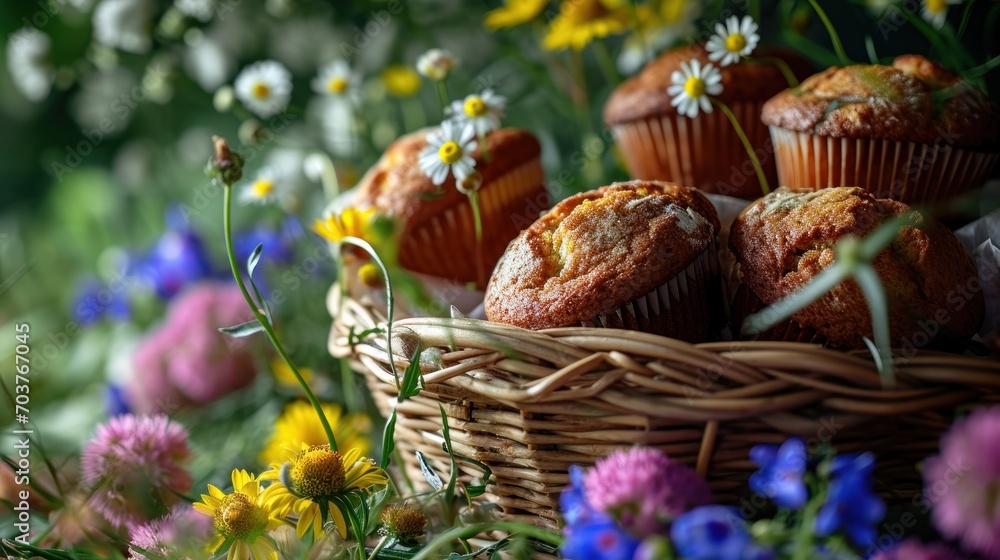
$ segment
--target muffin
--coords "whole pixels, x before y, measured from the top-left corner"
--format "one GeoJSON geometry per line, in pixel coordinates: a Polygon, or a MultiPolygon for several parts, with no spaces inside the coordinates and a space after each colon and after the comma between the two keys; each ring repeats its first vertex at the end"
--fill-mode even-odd
{"type": "Polygon", "coordinates": [[[486,291],[485,309],[488,320],[534,329],[579,325],[639,330],[694,342],[709,339],[718,323],[720,291],[716,236],[721,226],[711,203],[699,191],[665,182],[635,181],[620,183],[570,197],[554,206],[512,242],[497,265],[486,291]]]}
{"type": "Polygon", "coordinates": [[[1000,112],[983,92],[957,75],[921,56],[907,55],[896,58],[892,66],[864,65],[831,68],[807,79],[798,87],[778,94],[764,105],[762,121],[769,126],[776,150],[779,183],[798,190],[842,186],[862,186],[880,198],[892,198],[910,204],[929,203],[944,200],[980,186],[1000,156],[1000,112]]]}
{"type": "Polygon", "coordinates": [[[381,159],[362,178],[354,196],[354,204],[361,208],[372,208],[395,219],[401,224],[399,258],[401,266],[409,270],[483,288],[489,279],[489,273],[509,242],[550,205],[544,185],[544,174],[540,159],[540,144],[530,132],[517,129],[501,129],[488,134],[489,162],[483,156],[481,147],[475,152],[476,170],[482,178],[479,196],[483,233],[481,246],[477,246],[472,206],[467,196],[457,190],[454,178],[451,174],[442,186],[435,186],[421,169],[418,160],[420,152],[427,146],[427,130],[406,135],[390,145],[381,159]]]}
{"type": "MultiPolygon", "coordinates": [[[[862,188],[838,187],[809,192],[796,192],[783,187],[751,205],[733,223],[729,243],[737,262],[734,274],[739,283],[732,309],[737,327],[746,316],[795,293],[834,261],[834,245],[845,236],[866,237],[885,221],[909,211],[908,205],[889,199],[878,199],[862,188]]],[[[948,337],[967,340],[977,331],[984,317],[984,300],[976,265],[958,240],[945,226],[919,215],[915,224],[904,226],[898,236],[872,263],[886,290],[891,334],[895,346],[909,349],[925,346],[935,338],[948,337]]],[[[865,349],[863,337],[873,337],[870,313],[865,296],[853,278],[833,288],[821,298],[792,315],[790,320],[759,336],[763,339],[822,343],[840,349],[865,349]]]]}
{"type": "MultiPolygon", "coordinates": [[[[604,109],[604,120],[613,132],[632,179],[665,180],[711,192],[751,199],[759,197],[762,191],[753,165],[733,126],[722,111],[715,110],[710,114],[700,114],[693,119],[678,114],[667,91],[671,83],[671,73],[680,70],[681,63],[696,59],[705,64],[711,62],[703,45],[691,45],[668,51],[648,64],[639,74],[623,83],[613,92],[604,109]]],[[[776,183],[775,165],[767,129],[760,121],[760,112],[764,102],[788,86],[780,69],[772,65],[744,62],[720,68],[724,90],[718,97],[730,107],[754,148],[770,183],[776,183]]],[[[804,59],[787,52],[779,52],[780,57],[788,62],[796,74],[802,77],[809,75],[813,69],[804,59]]]]}

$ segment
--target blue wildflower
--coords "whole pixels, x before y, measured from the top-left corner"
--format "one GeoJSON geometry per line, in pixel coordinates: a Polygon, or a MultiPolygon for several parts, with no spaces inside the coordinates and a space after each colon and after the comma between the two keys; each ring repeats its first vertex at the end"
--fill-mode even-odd
{"type": "Polygon", "coordinates": [[[802,509],[808,499],[808,493],[803,477],[807,468],[807,452],[805,442],[799,438],[793,438],[786,441],[780,446],[764,444],[756,445],[750,450],[750,460],[761,468],[750,476],[749,485],[752,491],[765,495],[782,508],[790,510],[802,509]]]}
{"type": "Polygon", "coordinates": [[[108,417],[111,418],[122,415],[129,414],[132,412],[125,396],[124,390],[120,386],[113,384],[108,384],[106,388],[105,399],[108,417]]]}
{"type": "Polygon", "coordinates": [[[197,281],[211,277],[212,268],[208,253],[197,233],[176,216],[177,209],[173,208],[167,210],[167,230],[143,259],[140,273],[161,298],[170,299],[188,285],[197,281]]]}
{"type": "Polygon", "coordinates": [[[860,454],[841,455],[832,459],[831,480],[828,490],[827,500],[818,513],[815,522],[815,533],[822,537],[828,536],[839,530],[846,534],[855,545],[864,546],[872,542],[877,536],[875,524],[881,520],[885,514],[885,503],[871,490],[875,458],[871,452],[860,454]]]}
{"type": "Polygon", "coordinates": [[[113,289],[94,278],[88,278],[79,282],[74,295],[71,312],[73,319],[82,326],[93,324],[102,318],[107,318],[117,321],[127,320],[131,314],[131,308],[126,291],[127,287],[123,282],[117,282],[113,289]]]}
{"type": "Polygon", "coordinates": [[[696,508],[682,515],[675,520],[671,528],[671,538],[678,556],[687,560],[768,560],[776,557],[771,549],[754,544],[745,522],[740,516],[735,508],[717,505],[709,505],[696,508]]]}
{"type": "Polygon", "coordinates": [[[571,484],[565,488],[560,496],[560,505],[566,525],[564,532],[565,541],[561,549],[562,556],[568,560],[631,560],[639,546],[639,541],[620,526],[608,515],[592,507],[585,498],[583,487],[583,469],[576,465],[572,465],[569,471],[571,484]]]}
{"type": "Polygon", "coordinates": [[[292,261],[294,247],[291,239],[286,233],[284,229],[280,230],[259,226],[236,235],[233,242],[234,252],[239,263],[244,264],[258,244],[263,244],[264,248],[262,255],[263,259],[276,264],[287,264],[292,261]]]}

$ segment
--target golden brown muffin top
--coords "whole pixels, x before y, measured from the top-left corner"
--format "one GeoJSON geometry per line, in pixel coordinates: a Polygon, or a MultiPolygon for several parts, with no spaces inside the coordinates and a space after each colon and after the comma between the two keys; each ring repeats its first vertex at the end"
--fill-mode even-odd
{"type": "MultiPolygon", "coordinates": [[[[454,206],[467,203],[467,197],[456,189],[454,177],[450,174],[442,185],[436,187],[421,169],[418,161],[420,152],[428,145],[426,137],[434,129],[425,129],[401,137],[389,146],[382,157],[361,179],[354,195],[354,204],[362,208],[373,207],[381,212],[392,216],[404,222],[406,230],[414,229],[432,217],[454,206]]],[[[523,164],[540,157],[540,144],[531,132],[519,129],[505,128],[490,132],[487,138],[491,158],[489,164],[484,161],[481,145],[472,155],[476,161],[476,171],[482,175],[484,187],[497,178],[523,164]]]]}
{"type": "Polygon", "coordinates": [[[495,269],[485,295],[485,310],[489,320],[535,329],[572,325],[609,313],[624,303],[646,294],[680,272],[708,248],[721,227],[711,202],[697,190],[660,181],[631,181],[575,195],[562,201],[523,232],[510,244],[495,269]]]}
{"type": "MultiPolygon", "coordinates": [[[[692,44],[667,51],[645,66],[641,72],[621,84],[612,94],[604,108],[604,119],[607,124],[612,125],[660,115],[677,115],[677,108],[671,105],[671,96],[666,92],[671,84],[671,73],[681,70],[681,63],[697,59],[704,65],[710,63],[718,69],[718,63],[709,60],[708,53],[703,44],[692,44]]],[[[720,68],[724,91],[716,97],[727,104],[743,100],[766,100],[784,89],[788,85],[781,71],[774,64],[743,62],[720,68]]],[[[779,56],[788,62],[797,76],[804,77],[814,70],[806,60],[789,51],[758,49],[756,56],[779,56]]]]}
{"type": "MultiPolygon", "coordinates": [[[[846,235],[865,237],[883,222],[910,210],[906,204],[888,199],[877,199],[861,188],[842,187],[799,193],[783,187],[752,204],[737,218],[732,227],[729,244],[737,259],[741,280],[766,304],[772,304],[799,290],[835,260],[833,246],[846,235]]],[[[912,341],[919,328],[918,319],[938,320],[939,326],[963,336],[970,336],[977,331],[984,317],[984,303],[981,290],[968,299],[956,299],[956,291],[978,276],[976,266],[956,237],[942,225],[920,216],[915,226],[904,226],[893,242],[875,258],[873,265],[885,287],[889,301],[890,325],[894,342],[912,341]]],[[[860,287],[851,279],[836,287],[819,300],[794,314],[791,318],[803,326],[818,331],[832,346],[846,348],[863,347],[862,336],[872,336],[870,312],[860,287]]]]}
{"type": "Polygon", "coordinates": [[[896,58],[892,66],[874,65],[858,65],[830,68],[805,80],[799,87],[781,92],[764,105],[761,119],[768,125],[824,136],[876,139],[930,144],[939,141],[963,147],[995,148],[1000,135],[1000,112],[983,92],[954,73],[919,55],[905,55],[896,58]]]}

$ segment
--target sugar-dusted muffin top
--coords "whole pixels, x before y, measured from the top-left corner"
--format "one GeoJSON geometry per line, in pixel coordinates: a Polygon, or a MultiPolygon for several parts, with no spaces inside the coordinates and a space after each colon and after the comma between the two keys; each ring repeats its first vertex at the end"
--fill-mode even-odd
{"type": "Polygon", "coordinates": [[[573,325],[610,312],[626,302],[646,294],[683,270],[710,246],[721,226],[711,203],[698,190],[658,181],[633,181],[613,185],[567,198],[541,217],[511,243],[495,268],[485,296],[485,310],[489,320],[534,329],[573,325]]]}
{"type": "MultiPolygon", "coordinates": [[[[766,304],[773,304],[799,290],[834,261],[834,245],[848,234],[863,238],[884,222],[909,210],[908,205],[889,199],[877,199],[861,188],[849,187],[830,188],[806,193],[798,193],[783,187],[762,198],[743,211],[732,226],[729,244],[737,259],[739,278],[766,304]]],[[[892,243],[875,258],[873,265],[886,289],[889,303],[890,327],[894,342],[914,344],[914,335],[921,331],[920,320],[936,322],[937,327],[968,337],[977,331],[984,317],[984,301],[981,289],[971,294],[968,285],[977,286],[978,274],[975,264],[956,237],[941,224],[920,216],[915,225],[904,227],[892,243]]],[[[804,327],[817,331],[832,346],[844,348],[863,347],[862,336],[872,337],[870,312],[860,287],[852,280],[846,280],[817,301],[794,314],[792,319],[804,327]]]]}
{"type": "MultiPolygon", "coordinates": [[[[428,145],[426,137],[433,129],[425,129],[401,137],[389,146],[381,158],[360,180],[354,196],[354,204],[360,207],[373,207],[402,221],[408,229],[415,228],[435,215],[459,204],[467,204],[467,197],[455,188],[454,177],[450,175],[443,185],[436,187],[421,169],[418,161],[420,152],[428,145]]],[[[483,188],[487,188],[490,182],[517,167],[540,157],[540,144],[532,133],[522,129],[506,128],[491,132],[487,137],[490,154],[490,163],[485,162],[482,153],[482,147],[478,147],[473,155],[476,161],[476,171],[483,176],[483,188]]]]}
{"type": "Polygon", "coordinates": [[[805,80],[798,88],[785,90],[768,101],[762,110],[764,124],[817,135],[850,138],[865,138],[930,144],[938,141],[962,147],[996,148],[1000,135],[1000,112],[983,92],[954,73],[919,55],[905,55],[896,58],[892,66],[874,65],[858,65],[830,68],[805,80]]]}
{"type": "MultiPolygon", "coordinates": [[[[666,92],[671,84],[671,73],[681,70],[681,63],[696,59],[704,65],[710,63],[719,68],[718,63],[710,61],[704,45],[694,44],[667,51],[645,66],[640,73],[622,83],[613,93],[604,108],[604,121],[611,125],[662,115],[677,115],[677,108],[671,105],[672,97],[666,92]]],[[[770,64],[746,62],[727,66],[720,69],[724,89],[718,98],[728,104],[744,100],[764,101],[786,88],[787,82],[778,68],[770,64]]],[[[760,56],[779,56],[791,65],[794,73],[800,77],[808,76],[814,69],[805,59],[789,51],[771,51],[759,48],[760,56]]]]}

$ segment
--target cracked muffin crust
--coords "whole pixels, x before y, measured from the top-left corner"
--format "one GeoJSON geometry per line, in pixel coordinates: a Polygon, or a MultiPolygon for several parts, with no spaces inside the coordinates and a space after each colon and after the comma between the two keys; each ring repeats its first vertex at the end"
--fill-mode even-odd
{"type": "MultiPolygon", "coordinates": [[[[798,193],[782,187],[741,212],[732,227],[729,244],[737,260],[737,277],[763,305],[770,305],[798,291],[834,261],[834,245],[845,236],[865,237],[885,221],[909,211],[908,205],[888,199],[877,199],[863,189],[845,187],[798,193]]],[[[896,345],[905,347],[939,332],[927,333],[930,322],[937,326],[933,331],[947,331],[966,339],[976,333],[984,317],[984,301],[976,265],[955,236],[941,224],[919,215],[916,224],[904,226],[892,244],[880,253],[872,263],[884,286],[888,297],[891,334],[896,345]]],[[[794,314],[791,319],[800,328],[817,333],[828,345],[839,348],[864,348],[863,336],[872,337],[870,314],[864,295],[854,280],[843,282],[817,301],[794,314]]]]}
{"type": "Polygon", "coordinates": [[[643,297],[683,271],[703,255],[712,252],[720,225],[713,206],[701,193],[693,189],[657,181],[619,183],[570,197],[558,204],[515,239],[497,265],[486,293],[485,308],[489,320],[535,329],[575,325],[613,313],[623,305],[643,297]]]}

